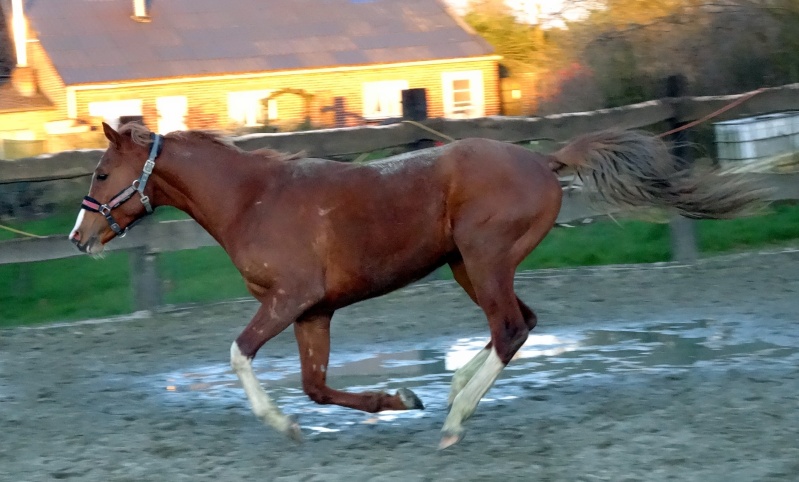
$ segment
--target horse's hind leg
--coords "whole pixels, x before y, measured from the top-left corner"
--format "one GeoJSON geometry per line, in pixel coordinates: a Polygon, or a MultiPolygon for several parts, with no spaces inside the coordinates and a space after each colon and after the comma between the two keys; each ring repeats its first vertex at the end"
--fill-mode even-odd
{"type": "MultiPolygon", "coordinates": [[[[480,351],[469,361],[464,365],[456,370],[452,378],[451,387],[448,399],[448,406],[451,406],[455,398],[484,363],[490,353],[493,344],[490,340],[486,347],[480,351]]],[[[454,278],[474,302],[477,303],[477,299],[470,279],[466,271],[465,266],[462,260],[450,263],[454,278]]],[[[523,318],[529,330],[531,330],[537,325],[537,318],[534,312],[516,296],[517,302],[523,318]]]]}
{"type": "Polygon", "coordinates": [[[373,413],[388,410],[399,410],[420,409],[424,408],[421,402],[410,389],[400,388],[394,396],[381,392],[351,393],[335,390],[326,385],[326,379],[330,349],[330,322],[332,314],[303,317],[295,323],[295,334],[298,344],[302,370],[302,383],[305,393],[315,402],[321,404],[333,404],[373,413]]]}
{"type": "Polygon", "coordinates": [[[462,423],[473,414],[480,400],[490,388],[500,373],[525,341],[529,332],[513,290],[513,267],[507,265],[501,267],[498,273],[488,273],[484,276],[473,277],[477,298],[488,319],[491,333],[492,346],[485,359],[465,386],[455,397],[448,415],[442,429],[443,434],[440,448],[445,448],[459,441],[463,433],[462,423]]]}
{"type": "Polygon", "coordinates": [[[474,376],[478,370],[485,362],[491,351],[491,342],[487,346],[481,350],[465,364],[461,367],[457,369],[453,375],[448,400],[448,406],[451,407],[454,401],[457,396],[474,376]]]}
{"type": "MultiPolygon", "coordinates": [[[[453,375],[448,400],[448,406],[451,406],[455,398],[483,364],[489,355],[492,344],[489,342],[487,346],[479,352],[463,366],[457,369],[453,375]]],[[[462,259],[449,263],[453,273],[453,277],[473,301],[478,304],[475,292],[472,284],[467,273],[462,259]]]]}
{"type": "Polygon", "coordinates": [[[533,312],[515,296],[513,284],[516,267],[540,242],[553,226],[559,209],[560,188],[553,188],[551,197],[538,204],[538,212],[532,215],[506,210],[501,217],[481,207],[463,210],[467,214],[460,219],[454,230],[454,238],[463,260],[463,265],[473,288],[474,296],[487,317],[491,335],[491,345],[485,360],[459,393],[455,396],[442,430],[443,435],[439,448],[445,448],[459,441],[463,435],[463,422],[473,414],[480,400],[526,340],[530,329],[537,321],[533,312]]]}

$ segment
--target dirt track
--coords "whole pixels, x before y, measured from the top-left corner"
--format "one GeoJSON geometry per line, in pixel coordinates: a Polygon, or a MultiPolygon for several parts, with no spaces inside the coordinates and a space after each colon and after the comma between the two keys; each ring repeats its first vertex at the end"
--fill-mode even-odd
{"type": "Polygon", "coordinates": [[[232,387],[226,367],[229,344],[256,308],[253,303],[235,303],[196,308],[126,321],[0,331],[0,481],[70,479],[84,481],[131,480],[521,480],[704,481],[799,480],[799,250],[776,253],[732,256],[705,261],[694,267],[665,266],[630,269],[585,269],[538,272],[519,276],[518,293],[539,313],[541,342],[552,344],[549,352],[534,353],[512,365],[469,423],[466,440],[449,451],[434,451],[445,414],[445,356],[458,339],[480,343],[487,330],[480,314],[453,284],[443,283],[413,287],[339,313],[334,320],[333,363],[329,374],[334,387],[412,385],[429,406],[425,412],[380,418],[336,408],[319,408],[307,402],[297,390],[295,344],[289,331],[266,345],[259,355],[261,375],[277,369],[273,391],[287,412],[298,414],[307,438],[298,447],[254,421],[241,391],[232,387]],[[415,354],[403,363],[372,362],[357,357],[380,352],[391,360],[415,354]]]}

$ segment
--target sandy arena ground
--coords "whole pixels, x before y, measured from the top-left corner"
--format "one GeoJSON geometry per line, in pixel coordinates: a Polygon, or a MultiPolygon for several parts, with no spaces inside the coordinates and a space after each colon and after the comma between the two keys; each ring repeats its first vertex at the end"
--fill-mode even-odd
{"type": "Polygon", "coordinates": [[[227,367],[229,345],[257,308],[252,302],[225,303],[127,319],[0,331],[0,481],[64,480],[95,481],[263,480],[268,481],[386,480],[719,481],[799,481],[799,249],[718,257],[692,266],[672,265],[542,271],[518,275],[517,292],[538,312],[540,323],[524,356],[512,364],[469,422],[464,442],[442,453],[435,450],[445,413],[446,384],[459,347],[474,348],[485,341],[487,330],[481,314],[453,283],[436,282],[418,285],[340,312],[335,317],[330,383],[336,387],[412,387],[427,403],[426,411],[377,417],[348,410],[313,405],[300,394],[295,343],[290,330],[267,344],[259,354],[257,368],[264,379],[277,372],[269,383],[283,409],[298,416],[306,439],[297,446],[257,422],[227,367]]]}

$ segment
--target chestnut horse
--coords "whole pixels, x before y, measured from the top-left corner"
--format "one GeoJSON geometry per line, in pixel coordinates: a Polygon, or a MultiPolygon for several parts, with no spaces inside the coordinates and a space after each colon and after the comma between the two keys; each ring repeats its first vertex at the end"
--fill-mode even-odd
{"type": "Polygon", "coordinates": [[[170,205],[189,213],[224,248],[243,277],[250,292],[262,305],[231,347],[231,365],[240,380],[255,415],[279,431],[298,440],[299,424],[282,413],[256,378],[250,365],[260,346],[293,324],[300,355],[303,390],[318,404],[335,404],[368,412],[420,409],[424,406],[412,391],[352,393],[333,389],[326,385],[331,319],[336,309],[401,288],[447,263],[459,284],[486,315],[491,336],[489,345],[454,374],[441,444],[443,449],[463,437],[463,422],[472,415],[481,399],[536,325],[536,314],[514,294],[514,270],[553,227],[561,207],[562,190],[555,172],[570,168],[603,200],[623,207],[644,206],[665,207],[694,218],[717,218],[734,216],[758,200],[758,193],[724,177],[683,170],[662,142],[642,132],[608,131],[581,136],[550,156],[536,153],[515,145],[486,139],[463,139],[444,146],[408,153],[365,165],[288,156],[266,149],[246,153],[211,132],[189,131],[157,136],[139,124],[127,124],[118,131],[103,123],[110,145],[100,160],[70,239],[85,253],[99,254],[103,246],[157,206],[170,205]]]}

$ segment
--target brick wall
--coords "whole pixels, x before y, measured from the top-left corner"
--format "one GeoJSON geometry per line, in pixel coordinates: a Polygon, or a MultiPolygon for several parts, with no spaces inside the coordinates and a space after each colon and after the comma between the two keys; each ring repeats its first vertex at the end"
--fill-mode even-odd
{"type": "MultiPolygon", "coordinates": [[[[223,129],[231,127],[228,114],[228,92],[255,90],[301,89],[314,95],[310,107],[311,121],[316,126],[332,126],[334,119],[332,112],[323,112],[323,107],[332,106],[336,97],[346,98],[346,110],[354,116],[350,123],[355,123],[363,113],[362,96],[362,84],[366,82],[390,80],[406,80],[411,88],[427,88],[429,117],[443,116],[443,100],[442,73],[480,70],[483,74],[485,115],[495,115],[500,113],[500,102],[497,60],[477,59],[471,61],[402,66],[390,66],[365,70],[352,70],[337,72],[308,72],[285,75],[265,75],[257,78],[204,80],[158,85],[146,85],[142,86],[119,84],[112,88],[77,90],[76,97],[78,118],[89,118],[89,102],[141,99],[145,123],[153,129],[157,126],[156,98],[167,96],[186,96],[189,108],[186,123],[188,128],[206,128],[223,129]]],[[[299,96],[288,94],[277,97],[278,122],[285,125],[297,125],[303,121],[305,109],[303,100],[299,96]]]]}
{"type": "Polygon", "coordinates": [[[6,112],[0,113],[0,133],[4,132],[25,130],[33,132],[34,138],[39,139],[44,139],[46,135],[44,128],[44,123],[61,118],[58,111],[50,109],[40,109],[36,110],[15,112],[6,112]]]}
{"type": "Polygon", "coordinates": [[[0,159],[13,159],[37,155],[47,151],[46,134],[44,130],[44,124],[58,117],[58,112],[52,109],[38,110],[0,113],[0,159]],[[29,141],[17,140],[6,140],[7,137],[12,139],[16,136],[11,134],[19,131],[29,131],[33,140],[29,141]]]}
{"type": "Polygon", "coordinates": [[[67,106],[65,85],[53,65],[49,57],[44,50],[40,42],[28,42],[28,64],[34,68],[39,89],[56,107],[60,114],[61,119],[67,119],[67,106]]]}

